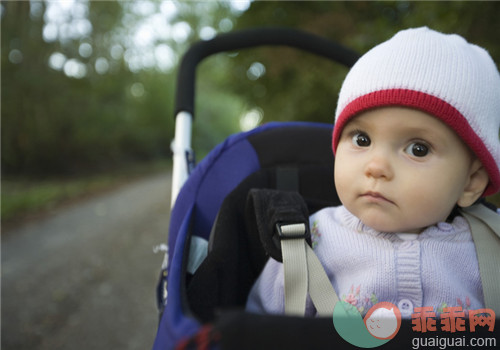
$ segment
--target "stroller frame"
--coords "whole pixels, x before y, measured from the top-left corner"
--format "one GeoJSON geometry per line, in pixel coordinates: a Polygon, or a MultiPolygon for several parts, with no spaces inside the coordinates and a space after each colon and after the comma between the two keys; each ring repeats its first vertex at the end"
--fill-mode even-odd
{"type": "Polygon", "coordinates": [[[216,53],[267,45],[278,46],[287,46],[310,52],[350,67],[358,58],[358,54],[353,51],[327,39],[299,30],[283,28],[259,28],[221,35],[211,40],[198,42],[189,49],[184,56],[180,65],[177,83],[175,115],[175,134],[172,146],[173,154],[173,168],[171,205],[173,207],[181,187],[189,176],[189,170],[192,165],[192,157],[191,138],[194,115],[195,83],[197,65],[204,59],[216,53]]]}

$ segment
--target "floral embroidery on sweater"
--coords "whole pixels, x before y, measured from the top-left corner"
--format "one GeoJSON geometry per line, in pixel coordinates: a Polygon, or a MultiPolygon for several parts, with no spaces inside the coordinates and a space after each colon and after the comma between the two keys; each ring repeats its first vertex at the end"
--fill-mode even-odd
{"type": "Polygon", "coordinates": [[[361,285],[355,288],[353,284],[350,289],[348,294],[343,294],[341,299],[345,302],[351,305],[352,311],[355,309],[362,315],[368,311],[372,306],[378,303],[378,299],[374,293],[368,294],[369,293],[361,294],[361,285]]]}
{"type": "Polygon", "coordinates": [[[318,225],[318,220],[314,221],[311,228],[311,232],[312,248],[314,249],[318,244],[319,238],[321,237],[321,233],[319,232],[318,225]]]}
{"type": "MultiPolygon", "coordinates": [[[[469,297],[467,296],[465,297],[465,301],[462,301],[461,298],[457,298],[456,301],[456,306],[458,306],[462,308],[462,310],[466,312],[467,315],[467,313],[471,308],[471,302],[469,297]]],[[[437,310],[437,313],[440,314],[445,312],[444,309],[452,306],[445,302],[443,302],[439,307],[437,310]]]]}

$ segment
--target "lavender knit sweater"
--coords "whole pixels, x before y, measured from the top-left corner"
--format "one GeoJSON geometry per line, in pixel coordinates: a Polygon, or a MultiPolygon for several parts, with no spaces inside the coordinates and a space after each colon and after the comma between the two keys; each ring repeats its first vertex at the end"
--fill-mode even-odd
{"type": "MultiPolygon", "coordinates": [[[[415,307],[432,306],[437,314],[448,306],[462,306],[464,310],[484,307],[483,294],[475,248],[466,219],[457,216],[452,223],[440,223],[427,229],[419,234],[404,234],[382,233],[365,226],[344,207],[340,206],[323,209],[310,217],[313,247],[340,299],[348,302],[359,310],[363,316],[374,304],[383,301],[388,301],[398,306],[404,318],[410,318],[415,307]]],[[[270,259],[252,289],[247,302],[247,310],[251,312],[282,314],[284,310],[283,265],[275,260],[270,259]]],[[[312,303],[308,298],[306,310],[306,315],[311,316],[316,314],[312,303]]]]}

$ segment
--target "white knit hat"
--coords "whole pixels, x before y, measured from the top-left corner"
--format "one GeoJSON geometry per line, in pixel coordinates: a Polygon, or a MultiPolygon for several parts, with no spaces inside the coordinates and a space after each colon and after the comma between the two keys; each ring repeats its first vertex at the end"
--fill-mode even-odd
{"type": "Polygon", "coordinates": [[[500,122],[500,75],[493,60],[483,48],[470,44],[460,36],[443,34],[423,27],[401,31],[389,40],[373,48],[360,58],[349,72],[341,88],[336,113],[336,119],[333,137],[333,150],[335,151],[343,128],[350,119],[363,111],[377,107],[388,106],[402,106],[418,109],[439,118],[453,129],[479,158],[489,175],[490,182],[483,195],[490,195],[500,191],[500,142],[499,138],[500,122]]]}

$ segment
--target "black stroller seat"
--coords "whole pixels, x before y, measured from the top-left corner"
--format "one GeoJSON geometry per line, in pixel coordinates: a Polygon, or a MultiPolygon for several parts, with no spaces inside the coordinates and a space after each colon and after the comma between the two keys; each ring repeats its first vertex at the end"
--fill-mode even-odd
{"type": "Polygon", "coordinates": [[[307,203],[308,211],[312,213],[326,206],[336,205],[340,204],[334,188],[333,175],[334,162],[331,147],[331,126],[298,123],[272,129],[250,136],[249,140],[258,154],[262,168],[249,176],[226,197],[217,215],[210,237],[208,256],[188,282],[187,287],[188,304],[194,314],[204,321],[213,321],[218,309],[242,308],[253,283],[260,273],[269,256],[263,247],[258,235],[256,224],[247,219],[246,206],[248,193],[252,189],[274,189],[299,192],[307,203]]]}

